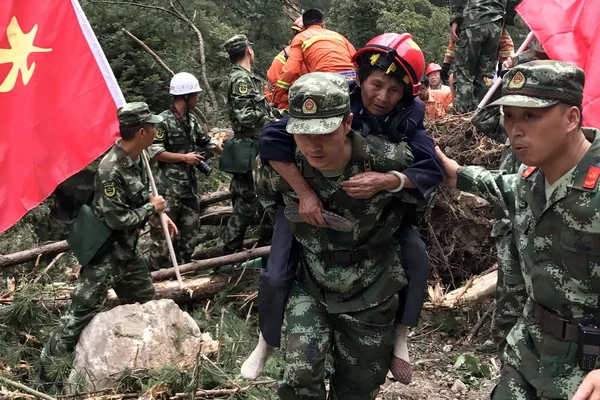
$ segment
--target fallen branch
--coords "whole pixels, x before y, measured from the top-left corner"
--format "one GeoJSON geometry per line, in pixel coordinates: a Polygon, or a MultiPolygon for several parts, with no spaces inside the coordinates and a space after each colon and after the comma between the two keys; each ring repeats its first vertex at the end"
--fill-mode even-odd
{"type": "MultiPolygon", "coordinates": [[[[40,256],[52,255],[68,251],[69,247],[65,239],[64,241],[53,242],[37,247],[5,255],[0,255],[0,269],[24,263],[35,259],[40,256]]],[[[220,224],[231,215],[231,207],[207,207],[213,204],[229,199],[231,195],[229,191],[217,191],[219,192],[207,193],[199,198],[200,207],[205,209],[201,215],[201,219],[204,224],[212,224],[210,223],[220,224]]]]}
{"type": "Polygon", "coordinates": [[[478,277],[472,280],[471,286],[465,291],[463,287],[457,289],[447,293],[440,300],[427,302],[424,304],[424,308],[428,309],[441,308],[452,308],[459,306],[471,305],[485,298],[492,296],[495,292],[497,280],[497,269],[487,274],[478,277]]]}
{"type": "Polygon", "coordinates": [[[18,382],[13,381],[7,378],[0,376],[0,381],[1,381],[8,385],[18,389],[35,397],[47,400],[56,400],[56,399],[50,396],[28,387],[18,382]]]}
{"type": "MultiPolygon", "coordinates": [[[[220,246],[215,246],[207,248],[200,250],[192,255],[192,260],[202,260],[219,257],[224,255],[224,249],[222,245],[218,245],[220,246]]],[[[244,249],[248,249],[253,247],[257,243],[258,239],[246,239],[243,243],[244,249]]]]}
{"type": "Polygon", "coordinates": [[[478,333],[481,328],[484,324],[487,319],[492,313],[495,307],[495,301],[494,301],[487,310],[484,314],[477,322],[473,327],[469,333],[464,343],[464,344],[468,344],[471,343],[474,338],[478,333]]]}
{"type": "MultiPolygon", "coordinates": [[[[268,255],[270,251],[270,246],[266,246],[264,247],[256,248],[228,255],[210,259],[196,261],[178,266],[181,274],[197,271],[210,269],[231,264],[239,263],[251,259],[262,257],[268,255]]],[[[175,276],[175,271],[173,267],[152,272],[153,281],[161,281],[175,276]]]]}
{"type": "Polygon", "coordinates": [[[34,279],[33,284],[37,283],[42,276],[46,275],[51,268],[55,265],[56,265],[59,260],[67,253],[63,252],[58,254],[38,276],[34,279]]]}
{"type": "Polygon", "coordinates": [[[126,29],[122,27],[121,31],[128,37],[133,40],[141,46],[161,67],[171,75],[174,75],[174,73],[164,62],[161,58],[142,41],[126,29]]]}

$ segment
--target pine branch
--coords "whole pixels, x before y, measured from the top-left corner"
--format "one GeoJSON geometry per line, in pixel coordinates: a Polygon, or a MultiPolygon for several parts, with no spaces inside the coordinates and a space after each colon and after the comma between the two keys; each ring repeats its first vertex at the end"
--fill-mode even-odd
{"type": "Polygon", "coordinates": [[[18,382],[13,381],[7,378],[0,376],[0,380],[8,385],[9,385],[22,391],[38,398],[44,399],[47,400],[56,400],[56,399],[52,397],[33,389],[18,382]]]}

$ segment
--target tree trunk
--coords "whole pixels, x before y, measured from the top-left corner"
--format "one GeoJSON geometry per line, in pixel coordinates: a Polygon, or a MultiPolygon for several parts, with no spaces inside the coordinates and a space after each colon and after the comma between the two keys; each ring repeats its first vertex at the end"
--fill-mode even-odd
{"type": "MultiPolygon", "coordinates": [[[[222,244],[221,246],[216,246],[203,249],[192,255],[192,260],[202,260],[214,258],[219,257],[224,255],[222,244]]],[[[243,245],[244,249],[249,249],[253,247],[257,243],[258,239],[248,239],[243,241],[243,245]]]]}
{"type": "Polygon", "coordinates": [[[497,269],[491,272],[468,281],[466,286],[457,289],[447,293],[437,300],[435,299],[431,299],[431,288],[430,291],[430,297],[431,301],[425,303],[423,307],[427,309],[442,308],[452,308],[459,306],[471,305],[494,295],[496,289],[497,279],[497,269]]]}
{"type": "Polygon", "coordinates": [[[0,255],[0,269],[3,268],[15,265],[36,259],[40,255],[50,255],[68,251],[69,247],[65,239],[62,241],[49,243],[38,247],[6,255],[0,255]]]}
{"type": "MultiPolygon", "coordinates": [[[[243,251],[233,254],[210,259],[194,261],[190,263],[184,264],[179,266],[179,270],[181,274],[197,271],[210,269],[231,264],[234,264],[261,257],[268,255],[270,251],[270,246],[266,246],[243,251]]],[[[152,272],[152,276],[154,281],[166,280],[175,276],[175,268],[169,268],[152,272]]]]}

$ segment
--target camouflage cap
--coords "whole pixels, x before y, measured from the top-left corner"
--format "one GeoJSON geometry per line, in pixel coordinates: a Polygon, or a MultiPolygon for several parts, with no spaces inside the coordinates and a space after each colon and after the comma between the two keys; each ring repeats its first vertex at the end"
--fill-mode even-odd
{"type": "Polygon", "coordinates": [[[245,49],[253,44],[249,41],[246,35],[242,34],[237,34],[226,41],[223,45],[224,49],[226,50],[229,55],[240,53],[241,51],[245,49]]]}
{"type": "Polygon", "coordinates": [[[506,73],[503,78],[502,97],[489,105],[495,107],[499,105],[532,108],[543,108],[552,106],[559,103],[581,106],[582,104],[585,75],[584,71],[573,64],[551,60],[539,60],[517,65],[506,73]]]}
{"type": "Polygon", "coordinates": [[[292,134],[329,134],[338,128],[342,122],[343,116],[350,111],[350,101],[348,81],[341,75],[334,73],[314,72],[302,76],[289,88],[289,110],[290,118],[287,124],[287,131],[292,134]]]}
{"type": "Polygon", "coordinates": [[[150,123],[155,124],[163,121],[163,117],[152,114],[148,105],[144,102],[132,102],[124,105],[117,110],[117,114],[119,122],[122,127],[136,127],[146,123],[150,123]]]}

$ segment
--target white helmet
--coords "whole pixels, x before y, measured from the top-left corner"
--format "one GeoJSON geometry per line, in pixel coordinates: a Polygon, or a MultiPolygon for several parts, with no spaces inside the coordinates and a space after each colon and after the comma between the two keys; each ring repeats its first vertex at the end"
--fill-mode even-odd
{"type": "Polygon", "coordinates": [[[180,72],[173,76],[170,82],[170,89],[169,93],[173,95],[182,95],[201,92],[202,90],[196,77],[195,77],[190,73],[184,72],[180,72]]]}

